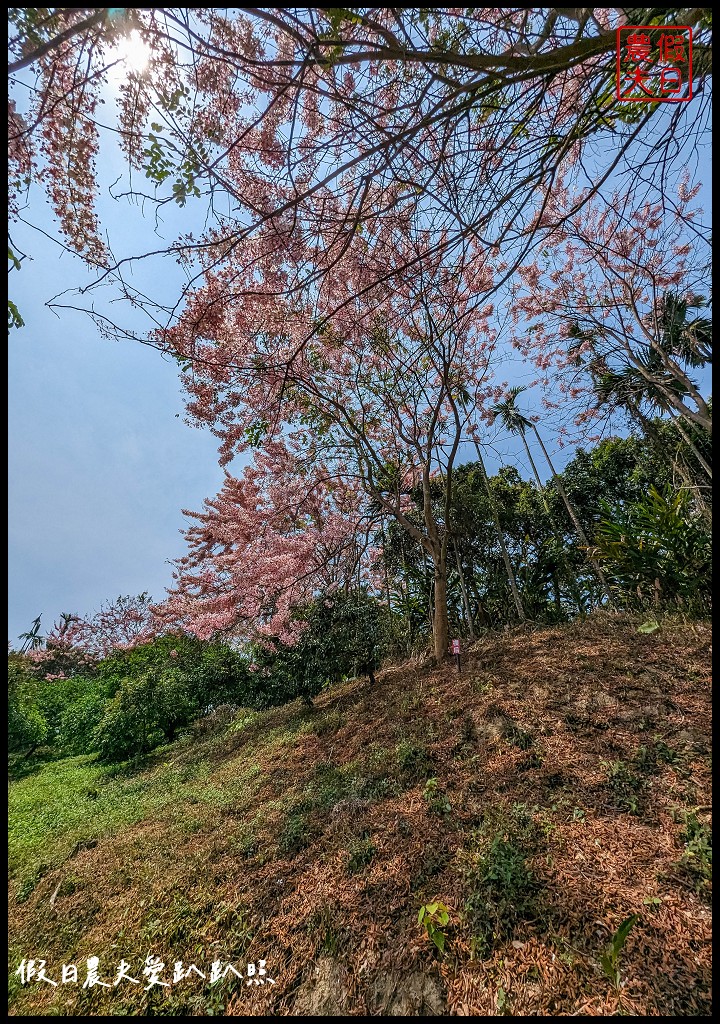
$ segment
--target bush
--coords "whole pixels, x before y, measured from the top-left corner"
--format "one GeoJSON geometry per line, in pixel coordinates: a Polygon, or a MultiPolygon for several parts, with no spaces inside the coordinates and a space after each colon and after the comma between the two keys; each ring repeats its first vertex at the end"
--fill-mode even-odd
{"type": "Polygon", "coordinates": [[[198,656],[183,670],[191,692],[197,700],[202,711],[207,713],[222,706],[241,706],[246,700],[250,675],[246,658],[226,645],[218,642],[202,643],[198,656]]]}
{"type": "Polygon", "coordinates": [[[117,649],[110,657],[93,662],[90,673],[45,678],[49,662],[35,663],[22,653],[9,652],[10,724],[10,750],[18,751],[46,743],[63,748],[68,754],[87,753],[99,750],[105,759],[116,760],[147,751],[165,739],[171,740],[177,730],[198,714],[206,714],[223,705],[237,706],[247,702],[250,675],[246,659],[223,643],[201,641],[186,634],[168,634],[130,649],[117,649]]]}
{"type": "Polygon", "coordinates": [[[396,748],[396,756],[398,768],[405,779],[409,781],[420,781],[433,773],[434,765],[434,759],[432,753],[425,745],[401,739],[396,748]]]}
{"type": "Polygon", "coordinates": [[[61,715],[57,738],[59,744],[64,751],[70,754],[90,753],[96,749],[95,740],[95,731],[103,718],[108,704],[108,698],[103,688],[93,686],[67,706],[61,715]]]}
{"type": "Polygon", "coordinates": [[[315,602],[306,612],[307,629],[301,640],[301,645],[331,679],[338,680],[344,676],[368,675],[372,683],[382,655],[381,618],[382,605],[363,590],[357,590],[348,594],[339,593],[315,602]]]}
{"type": "Polygon", "coordinates": [[[651,486],[645,498],[615,510],[603,502],[604,518],[597,529],[593,554],[604,562],[611,577],[625,593],[628,603],[658,604],[662,601],[683,605],[703,605],[709,601],[711,580],[711,555],[710,536],[701,518],[693,512],[688,492],[674,493],[670,486],[659,490],[651,486]]]}
{"type": "Polygon", "coordinates": [[[524,805],[516,804],[509,809],[497,808],[487,813],[482,827],[475,837],[477,851],[471,859],[467,876],[470,890],[465,909],[473,933],[472,948],[482,958],[488,957],[498,942],[506,940],[519,922],[535,916],[538,905],[538,883],[526,860],[537,850],[539,835],[539,829],[524,805]]]}
{"type": "MultiPolygon", "coordinates": [[[[38,697],[40,708],[48,723],[49,729],[48,742],[62,745],[63,720],[71,732],[72,709],[76,703],[83,704],[94,694],[99,703],[103,703],[113,694],[106,682],[96,678],[77,675],[70,678],[62,678],[43,680],[38,683],[38,697]]],[[[78,749],[78,753],[86,751],[78,749]]]]}
{"type": "Polygon", "coordinates": [[[127,678],[123,680],[117,693],[106,705],[103,717],[94,731],[92,742],[103,760],[116,761],[146,753],[164,741],[173,741],[178,729],[188,724],[197,713],[198,707],[181,672],[150,670],[136,678],[127,678]]]}
{"type": "Polygon", "coordinates": [[[253,670],[247,677],[246,701],[252,706],[262,708],[280,705],[301,697],[308,705],[327,683],[339,681],[344,677],[366,674],[372,683],[384,649],[382,623],[383,606],[361,589],[349,594],[336,594],[318,599],[297,614],[298,619],[306,624],[295,645],[290,646],[277,639],[268,640],[264,644],[256,643],[253,649],[253,670]]]}
{"type": "Polygon", "coordinates": [[[20,692],[15,694],[9,702],[8,725],[8,734],[9,752],[14,753],[31,750],[46,740],[48,732],[48,725],[31,694],[27,692],[20,692]]]}
{"type": "Polygon", "coordinates": [[[21,654],[11,652],[8,659],[8,747],[10,754],[31,750],[45,741],[48,735],[48,724],[40,705],[37,680],[33,676],[26,660],[21,654]]]}
{"type": "Polygon", "coordinates": [[[118,651],[98,665],[99,676],[109,684],[112,694],[116,693],[125,679],[142,677],[147,672],[164,673],[169,671],[183,678],[186,686],[204,714],[220,704],[241,704],[247,687],[248,672],[246,659],[226,645],[218,642],[206,642],[185,634],[174,633],[162,636],[128,650],[118,651]]]}

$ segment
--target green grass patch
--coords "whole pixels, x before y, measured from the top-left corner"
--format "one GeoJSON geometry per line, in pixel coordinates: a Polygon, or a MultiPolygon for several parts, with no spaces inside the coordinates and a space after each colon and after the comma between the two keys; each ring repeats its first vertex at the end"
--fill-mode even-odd
{"type": "Polygon", "coordinates": [[[615,805],[620,809],[639,816],[643,811],[650,778],[662,770],[662,766],[670,764],[676,771],[682,767],[682,756],[668,746],[657,734],[650,743],[640,745],[629,760],[600,761],[607,773],[609,786],[615,805]]]}
{"type": "Polygon", "coordinates": [[[316,955],[323,955],[335,958],[339,953],[343,942],[344,932],[335,906],[324,905],[317,908],[311,913],[306,922],[307,933],[316,940],[316,955]]]}
{"type": "Polygon", "coordinates": [[[412,782],[422,781],[433,774],[434,764],[434,757],[426,745],[408,740],[402,740],[397,744],[395,752],[398,769],[405,781],[412,782]]]}
{"type": "Polygon", "coordinates": [[[615,805],[618,809],[627,811],[634,815],[639,815],[642,809],[644,797],[648,784],[648,779],[645,773],[635,770],[632,764],[619,759],[612,761],[600,761],[601,766],[607,771],[608,785],[615,805]]]}
{"type": "MultiPolygon", "coordinates": [[[[212,786],[212,765],[199,754],[191,763],[169,759],[153,764],[143,772],[132,766],[106,766],[87,754],[42,765],[36,772],[11,784],[9,792],[9,876],[19,881],[18,897],[27,899],[42,872],[63,862],[82,844],[97,840],[148,818],[166,820],[186,834],[201,830],[212,809],[226,807],[250,800],[259,783],[259,769],[255,765],[243,763],[231,779],[212,786]]],[[[166,748],[163,755],[172,757],[175,748],[166,748]]]]}
{"type": "Polygon", "coordinates": [[[361,838],[353,842],[348,848],[346,860],[346,867],[349,874],[354,874],[359,872],[371,862],[376,853],[376,849],[369,837],[366,835],[361,838]]]}
{"type": "Polygon", "coordinates": [[[293,809],[287,817],[277,839],[277,849],[280,856],[293,857],[307,847],[317,832],[311,822],[308,814],[293,809]]]}
{"type": "Polygon", "coordinates": [[[537,851],[543,831],[523,804],[516,804],[509,808],[496,807],[487,812],[481,826],[474,835],[467,854],[466,879],[468,895],[465,905],[465,915],[470,927],[474,954],[483,959],[488,957],[499,942],[509,939],[518,922],[537,916],[539,900],[539,884],[528,864],[528,858],[537,851]]]}
{"type": "Polygon", "coordinates": [[[700,821],[695,812],[688,812],[684,817],[684,828],[680,837],[684,847],[684,851],[679,861],[678,866],[682,874],[687,878],[698,893],[709,892],[711,888],[712,874],[712,831],[709,825],[700,821]]]}

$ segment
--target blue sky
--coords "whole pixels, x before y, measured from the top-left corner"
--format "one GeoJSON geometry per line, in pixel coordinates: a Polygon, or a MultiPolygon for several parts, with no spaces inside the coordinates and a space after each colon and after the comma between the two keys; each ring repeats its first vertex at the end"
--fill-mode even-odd
{"type": "MultiPolygon", "coordinates": [[[[66,309],[59,318],[43,303],[84,273],[81,263],[38,234],[20,230],[12,233],[31,256],[10,279],[11,293],[27,325],[9,337],[9,592],[8,637],[13,643],[40,613],[44,632],[63,611],[90,614],[109,598],[146,591],[159,600],[172,577],[168,560],[184,554],[182,508],[196,510],[221,487],[223,472],[217,464],[217,440],[208,432],[186,426],[177,364],[154,350],[132,341],[112,341],[102,338],[90,317],[66,309]]],[[[108,210],[108,228],[129,232],[126,210],[108,210]]],[[[497,453],[512,460],[516,444],[499,436],[497,453]]]]}
{"type": "Polygon", "coordinates": [[[171,574],[166,560],[182,553],[182,508],[199,508],[203,498],[216,492],[222,480],[213,437],[184,425],[177,366],[153,350],[132,342],[113,342],[100,338],[94,324],[84,314],[67,312],[60,320],[42,304],[61,281],[65,262],[46,241],[32,246],[33,262],[24,261],[22,271],[13,275],[13,296],[28,326],[9,339],[9,638],[13,641],[41,612],[43,630],[64,610],[90,614],[104,599],[147,591],[160,598],[171,574]]]}
{"type": "MultiPolygon", "coordinates": [[[[131,341],[119,342],[102,338],[90,317],[67,309],[59,318],[44,305],[51,296],[83,279],[84,266],[44,236],[21,226],[12,233],[20,249],[30,255],[10,278],[11,294],[27,325],[9,337],[9,638],[13,643],[40,613],[44,632],[63,611],[90,614],[109,598],[146,591],[159,600],[172,577],[168,561],[184,553],[182,508],[200,509],[204,498],[215,494],[222,483],[214,436],[185,425],[177,365],[152,349],[131,341]]],[[[148,248],[154,248],[151,222],[144,219],[141,210],[105,200],[100,212],[119,251],[125,244],[137,252],[139,232],[148,235],[148,248]]],[[[503,461],[513,463],[529,476],[519,441],[498,435],[495,458],[487,459],[491,472],[503,461]]],[[[170,296],[178,287],[178,273],[165,266],[160,280],[153,275],[153,292],[159,284],[170,296]]],[[[523,383],[535,374],[509,367],[501,376],[523,383]]],[[[167,228],[171,237],[187,213],[172,210],[167,228]]],[[[700,176],[710,185],[710,158],[700,159],[700,176]]],[[[144,275],[158,273],[142,265],[135,270],[135,282],[141,287],[144,275]]],[[[121,172],[115,159],[103,175],[109,183],[121,172]]],[[[555,452],[560,467],[574,452],[568,448],[555,452]]],[[[53,233],[49,212],[41,225],[53,233]]],[[[702,198],[709,209],[709,186],[702,198]]]]}

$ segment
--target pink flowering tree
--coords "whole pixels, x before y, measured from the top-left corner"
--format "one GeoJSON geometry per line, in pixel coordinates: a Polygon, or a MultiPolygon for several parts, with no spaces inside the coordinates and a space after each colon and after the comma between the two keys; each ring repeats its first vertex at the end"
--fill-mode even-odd
{"type": "Polygon", "coordinates": [[[44,639],[44,646],[31,651],[28,655],[38,669],[48,678],[60,678],[80,674],[89,669],[98,661],[109,656],[118,649],[128,649],[149,641],[159,633],[159,625],[151,609],[152,599],[146,592],[136,596],[122,596],[104,603],[97,612],[85,618],[69,613],[63,613],[44,639]]]}
{"type": "MultiPolygon", "coordinates": [[[[113,283],[123,298],[146,311],[160,329],[138,338],[176,356],[187,370],[190,415],[219,434],[225,464],[243,450],[282,445],[292,465],[278,471],[288,482],[319,471],[332,492],[304,477],[320,518],[348,500],[341,486],[393,518],[432,556],[435,574],[435,650],[442,657],[447,638],[445,518],[435,519],[427,499],[421,528],[405,516],[406,487],[441,479],[449,509],[453,471],[463,429],[483,415],[486,400],[496,400],[491,375],[496,330],[490,320],[498,288],[546,242],[555,245],[568,224],[621,175],[622,202],[617,204],[617,232],[631,228],[641,192],[664,193],[674,166],[684,165],[683,126],[692,123],[691,148],[706,125],[710,43],[707,10],[667,10],[667,22],[694,25],[695,99],[676,105],[664,145],[653,134],[659,104],[621,106],[614,99],[616,28],[626,17],[617,9],[145,9],[11,9],[9,127],[11,214],[17,215],[32,184],[50,199],[64,244],[95,268],[94,280],[83,291],[113,283]],[[98,165],[109,136],[102,123],[116,129],[129,177],[114,190],[161,217],[167,207],[187,208],[187,218],[171,240],[130,252],[106,243],[98,215],[98,165]],[[146,294],[153,259],[170,255],[186,275],[174,304],[146,294]],[[143,44],[146,68],[127,71],[121,85],[108,89],[109,71],[143,44]],[[661,147],[666,160],[647,162],[648,143],[661,147]],[[116,104],[117,117],[99,117],[100,101],[116,104]]],[[[262,624],[283,619],[299,591],[251,580],[247,598],[236,585],[246,531],[226,541],[239,556],[235,570],[216,561],[224,543],[225,513],[248,515],[256,490],[258,505],[269,511],[273,471],[258,458],[249,476],[228,484],[204,513],[213,521],[211,534],[189,536],[197,564],[180,565],[176,602],[195,596],[209,617],[200,630],[260,618],[262,624]]],[[[280,517],[268,526],[267,543],[286,553],[282,579],[289,583],[297,574],[300,529],[280,517]]],[[[537,331],[534,340],[551,363],[555,339],[537,331]]],[[[96,312],[104,330],[121,330],[96,312]]],[[[342,538],[331,534],[333,553],[342,538]]]]}
{"type": "Polygon", "coordinates": [[[293,644],[301,627],[292,612],[311,601],[316,594],[348,586],[365,554],[358,540],[363,528],[363,512],[354,483],[332,473],[321,461],[311,459],[291,440],[276,436],[259,451],[239,479],[228,474],[219,495],[206,501],[201,513],[185,512],[195,520],[185,533],[189,552],[175,564],[175,583],[166,600],[155,609],[158,619],[169,626],[184,628],[204,640],[221,633],[247,638],[266,635],[293,644]]]}
{"type": "Polygon", "coordinates": [[[607,203],[593,203],[568,219],[551,237],[552,244],[536,260],[520,269],[520,281],[514,292],[515,345],[539,368],[542,383],[552,387],[556,398],[546,404],[575,409],[576,424],[593,423],[605,407],[628,409],[644,423],[643,407],[659,409],[679,424],[711,432],[712,423],[710,406],[694,373],[711,361],[711,326],[706,317],[689,315],[691,309],[703,306],[709,287],[709,254],[699,211],[691,205],[699,189],[684,181],[673,203],[647,203],[635,209],[618,193],[607,203]]]}
{"type": "MultiPolygon", "coordinates": [[[[186,375],[189,411],[196,422],[208,424],[221,439],[221,458],[225,461],[254,446],[262,451],[241,482],[230,480],[200,518],[200,532],[189,531],[194,554],[183,567],[198,570],[193,584],[203,589],[217,578],[203,575],[205,558],[233,561],[252,585],[239,588],[232,582],[208,601],[207,629],[231,625],[240,608],[252,618],[268,593],[268,580],[313,579],[316,519],[303,519],[305,478],[300,475],[300,466],[312,467],[311,481],[319,474],[334,501],[349,490],[356,504],[354,513],[332,531],[323,524],[322,535],[343,546],[374,515],[395,520],[431,558],[434,571],[434,645],[437,659],[445,656],[448,640],[447,579],[448,520],[455,464],[463,433],[501,391],[492,384],[490,367],[496,341],[492,306],[477,301],[494,274],[486,263],[480,281],[477,260],[452,264],[426,259],[393,288],[372,288],[363,302],[351,299],[362,269],[347,259],[334,282],[329,304],[343,307],[343,314],[325,312],[317,293],[304,301],[265,296],[250,306],[216,280],[193,294],[178,326],[162,336],[170,351],[193,367],[186,375]],[[424,495],[422,524],[409,515],[411,489],[420,483],[424,495]],[[207,539],[229,535],[239,526],[227,551],[214,552],[207,539]],[[443,487],[443,512],[438,516],[431,497],[432,485],[443,487]],[[255,557],[254,542],[259,537],[272,548],[269,558],[255,557]],[[277,536],[275,507],[280,509],[281,540],[277,536]],[[292,451],[293,471],[287,474],[287,452],[292,451]],[[285,517],[290,513],[293,531],[288,535],[285,517]],[[212,521],[212,534],[203,532],[212,521]]],[[[408,242],[395,242],[398,261],[408,260],[408,242]]],[[[289,587],[279,605],[286,615],[289,587]]]]}
{"type": "MultiPolygon", "coordinates": [[[[188,265],[189,289],[223,271],[230,255],[235,269],[225,282],[250,301],[261,289],[301,295],[310,279],[330,288],[348,253],[362,250],[364,233],[378,234],[399,207],[410,205],[434,227],[422,252],[406,251],[410,262],[480,239],[482,251],[499,245],[511,269],[526,259],[536,237],[547,233],[547,215],[561,176],[570,175],[574,191],[591,182],[590,196],[623,169],[624,187],[645,189],[653,166],[661,167],[655,183],[662,190],[673,163],[684,165],[683,129],[691,124],[690,147],[707,122],[710,33],[707,9],[667,9],[666,21],[694,26],[694,100],[675,106],[660,162],[645,160],[660,104],[618,104],[614,88],[616,29],[626,18],[620,9],[435,8],[101,9],[11,9],[9,134],[11,213],[25,205],[29,184],[38,185],[52,204],[64,243],[96,269],[98,286],[113,280],[122,296],[172,324],[183,305],[184,290],[174,307],[153,305],[153,297],[133,283],[127,267],[168,254],[188,265]],[[175,239],[141,251],[121,251],[106,242],[98,214],[98,167],[106,149],[116,158],[115,139],[121,145],[130,177],[114,191],[161,215],[169,203],[188,208],[188,219],[175,239]],[[284,273],[252,276],[258,260],[268,253],[284,273]],[[580,160],[590,139],[597,139],[589,171],[580,160]],[[108,86],[111,72],[125,77],[108,86]]],[[[367,264],[361,292],[418,265],[378,259],[367,264]]]]}

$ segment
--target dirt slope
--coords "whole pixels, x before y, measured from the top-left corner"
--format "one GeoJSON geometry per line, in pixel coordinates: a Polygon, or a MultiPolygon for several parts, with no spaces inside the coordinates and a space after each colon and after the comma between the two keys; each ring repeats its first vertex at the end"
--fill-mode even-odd
{"type": "MultiPolygon", "coordinates": [[[[710,1013],[710,628],[670,622],[651,635],[637,632],[639,620],[603,616],[569,626],[509,634],[476,643],[461,672],[409,665],[381,672],[375,690],[357,680],[324,694],[313,712],[294,706],[236,720],[164,749],[140,771],[104,776],[86,793],[78,783],[77,799],[86,809],[64,832],[53,813],[54,790],[22,790],[30,781],[15,782],[28,852],[40,801],[52,835],[38,860],[23,852],[10,881],[11,973],[23,957],[45,958],[49,977],[58,978],[60,966],[98,956],[103,979],[111,982],[122,957],[143,984],[82,988],[84,969],[77,984],[12,983],[11,1012],[74,1015],[614,1015],[706,1015],[710,1013]],[[264,960],[275,984],[254,985],[231,974],[212,986],[196,976],[145,992],[142,965],[150,952],[167,965],[162,978],[171,983],[175,960],[207,970],[214,959],[241,967],[264,960]],[[616,928],[632,914],[640,915],[616,959],[601,961],[616,928]],[[430,920],[442,953],[417,919],[420,907],[441,903],[430,920]]],[[[77,772],[97,769],[75,758],[77,772]]]]}

